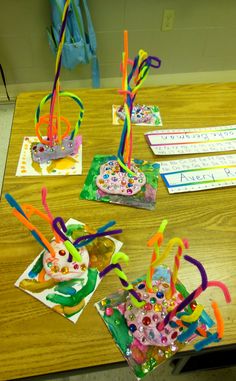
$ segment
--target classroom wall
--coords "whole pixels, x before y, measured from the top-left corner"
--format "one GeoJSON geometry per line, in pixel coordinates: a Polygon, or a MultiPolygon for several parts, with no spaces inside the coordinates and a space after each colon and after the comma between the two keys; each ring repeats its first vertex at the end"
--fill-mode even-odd
{"type": "MultiPolygon", "coordinates": [[[[162,60],[162,66],[158,75],[169,75],[177,73],[224,71],[234,70],[236,66],[236,0],[92,0],[88,1],[97,36],[98,54],[102,78],[119,77],[119,66],[121,58],[123,31],[127,27],[129,34],[130,57],[133,57],[139,48],[143,48],[153,55],[158,55],[162,60]],[[165,32],[161,31],[163,12],[167,8],[175,9],[175,18],[173,30],[165,32]]],[[[54,58],[49,48],[45,29],[50,25],[50,9],[48,0],[0,0],[0,60],[5,70],[8,84],[35,83],[52,81],[54,70],[54,58]]],[[[62,76],[64,80],[78,80],[90,78],[90,65],[81,65],[71,72],[64,69],[62,76]]]]}

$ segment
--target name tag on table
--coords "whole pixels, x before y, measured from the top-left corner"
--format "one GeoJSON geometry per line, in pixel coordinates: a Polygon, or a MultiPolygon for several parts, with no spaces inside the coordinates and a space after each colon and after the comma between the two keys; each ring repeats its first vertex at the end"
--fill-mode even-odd
{"type": "Polygon", "coordinates": [[[145,137],[152,150],[155,155],[172,155],[198,153],[215,152],[236,150],[236,125],[231,125],[229,126],[214,127],[202,128],[182,129],[160,130],[146,133],[145,137]]]}
{"type": "Polygon", "coordinates": [[[160,173],[163,180],[168,189],[168,193],[176,193],[211,189],[221,187],[236,186],[236,154],[232,155],[227,155],[211,156],[199,158],[193,158],[189,159],[168,161],[160,163],[160,173]]]}

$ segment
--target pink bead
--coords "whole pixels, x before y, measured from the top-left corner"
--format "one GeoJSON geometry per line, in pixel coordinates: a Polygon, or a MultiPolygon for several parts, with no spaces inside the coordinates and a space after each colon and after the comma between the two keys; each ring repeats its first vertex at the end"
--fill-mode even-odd
{"type": "Polygon", "coordinates": [[[152,306],[151,303],[146,303],[144,307],[145,310],[148,311],[152,310],[152,306]]]}
{"type": "Polygon", "coordinates": [[[106,315],[108,316],[112,316],[114,312],[112,307],[107,307],[105,311],[106,315]]]}
{"type": "Polygon", "coordinates": [[[164,345],[167,341],[167,337],[163,336],[161,339],[161,341],[164,345]]]}

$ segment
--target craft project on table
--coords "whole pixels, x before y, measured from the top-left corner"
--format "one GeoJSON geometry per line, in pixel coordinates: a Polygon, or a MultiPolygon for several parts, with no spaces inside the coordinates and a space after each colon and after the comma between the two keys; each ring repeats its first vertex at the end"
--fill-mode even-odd
{"type": "Polygon", "coordinates": [[[176,155],[181,154],[204,153],[236,150],[236,125],[232,125],[226,126],[200,128],[182,129],[160,130],[147,132],[145,135],[147,142],[155,155],[176,155]]]}
{"type": "Polygon", "coordinates": [[[220,155],[179,160],[165,161],[160,163],[160,170],[161,176],[167,188],[169,193],[176,193],[212,189],[222,187],[236,186],[236,154],[230,155],[220,155]]]}
{"type": "Polygon", "coordinates": [[[224,323],[218,305],[214,300],[211,304],[217,324],[215,333],[211,333],[210,329],[215,324],[212,318],[206,312],[203,305],[197,303],[196,299],[209,287],[217,287],[223,292],[226,302],[230,302],[231,298],[227,288],[221,281],[209,281],[203,265],[197,260],[188,255],[182,255],[184,249],[188,247],[188,242],[179,238],[171,238],[162,254],[160,250],[163,240],[163,234],[167,221],[163,220],[158,232],[148,242],[149,247],[154,246],[154,249],[150,266],[146,275],[139,278],[130,284],[120,265],[111,265],[105,270],[100,273],[100,277],[106,275],[108,271],[114,270],[120,278],[123,289],[106,297],[96,304],[97,309],[118,347],[137,377],[141,379],[168,359],[189,343],[197,339],[202,338],[194,345],[197,352],[212,343],[216,343],[222,339],[224,332],[224,323]],[[180,267],[182,256],[185,260],[194,265],[201,275],[201,283],[193,292],[189,293],[184,285],[178,278],[178,271],[180,267]],[[177,252],[175,256],[173,271],[163,264],[164,260],[174,246],[177,246],[177,252]]]}
{"type": "Polygon", "coordinates": [[[96,230],[81,222],[71,218],[65,223],[61,217],[53,218],[46,201],[46,189],[42,188],[42,201],[46,214],[27,204],[20,206],[11,195],[6,194],[6,199],[13,209],[13,215],[21,221],[30,231],[33,236],[44,249],[27,268],[15,283],[16,286],[39,300],[54,311],[65,317],[75,324],[101,281],[99,273],[112,263],[116,263],[116,256],[122,245],[122,243],[110,236],[123,232],[119,229],[113,230],[107,230],[114,225],[116,221],[111,221],[105,225],[96,230]],[[36,215],[43,219],[50,227],[54,237],[50,242],[30,220],[32,215],[36,215]]]}
{"type": "Polygon", "coordinates": [[[80,98],[76,95],[70,92],[60,90],[60,76],[62,53],[66,31],[66,27],[70,3],[70,0],[66,0],[62,16],[62,24],[60,32],[59,43],[56,59],[55,72],[55,76],[53,84],[52,92],[43,98],[36,110],[35,117],[35,136],[30,136],[24,137],[23,143],[17,168],[16,176],[63,175],[77,175],[82,173],[82,138],[79,134],[79,130],[82,120],[84,112],[83,104],[80,98]],[[77,121],[73,129],[67,118],[61,115],[61,109],[60,105],[61,99],[69,97],[79,108],[77,121]],[[49,114],[41,115],[43,106],[50,100],[50,110],[49,114]],[[43,127],[47,131],[42,132],[43,127]]]}
{"type": "MultiPolygon", "coordinates": [[[[160,113],[159,107],[155,105],[141,105],[137,104],[133,106],[133,108],[131,118],[131,122],[133,125],[146,126],[162,126],[162,121],[160,113]]],[[[118,125],[123,124],[123,123],[125,119],[125,113],[124,106],[118,105],[112,105],[112,121],[114,125],[118,125]]]]}
{"type": "Polygon", "coordinates": [[[83,199],[101,201],[149,209],[154,209],[155,205],[158,181],[159,164],[155,164],[149,163],[143,160],[132,159],[132,131],[131,118],[133,107],[133,103],[138,90],[146,77],[151,67],[159,67],[160,63],[159,58],[151,56],[141,50],[132,63],[133,65],[129,74],[127,73],[129,60],[128,59],[128,35],[126,30],[124,36],[124,49],[122,65],[123,78],[122,81],[122,92],[124,99],[125,119],[117,156],[113,155],[96,155],[93,160],[80,197],[83,199]],[[134,76],[134,87],[131,89],[131,81],[134,76]]]}

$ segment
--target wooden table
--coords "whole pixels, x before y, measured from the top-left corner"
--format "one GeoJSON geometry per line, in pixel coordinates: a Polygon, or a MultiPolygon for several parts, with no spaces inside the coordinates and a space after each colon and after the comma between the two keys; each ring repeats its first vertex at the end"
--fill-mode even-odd
{"type": "MultiPolygon", "coordinates": [[[[111,107],[113,103],[118,104],[122,100],[115,89],[105,89],[97,90],[86,89],[75,92],[85,103],[85,115],[81,131],[83,138],[83,176],[60,177],[14,177],[21,148],[23,136],[34,135],[34,112],[45,92],[25,93],[18,96],[14,118],[3,189],[3,194],[9,192],[20,202],[30,203],[41,209],[41,186],[46,185],[48,189],[48,202],[54,216],[60,215],[66,220],[73,217],[96,227],[112,219],[117,220],[117,227],[124,229],[120,238],[124,243],[123,249],[130,257],[129,265],[125,269],[130,281],[146,272],[151,253],[146,244],[147,240],[156,230],[163,218],[168,218],[169,224],[166,233],[166,241],[174,236],[187,237],[190,243],[189,254],[195,257],[205,265],[210,279],[220,279],[228,285],[233,299],[231,306],[225,304],[221,292],[211,288],[202,299],[210,311],[209,298],[215,298],[222,306],[222,311],[225,321],[225,335],[222,345],[227,346],[236,343],[236,305],[235,301],[236,293],[235,281],[236,267],[235,253],[236,243],[236,188],[226,188],[181,194],[170,195],[160,178],[157,203],[155,211],[149,211],[90,201],[79,200],[79,195],[94,154],[113,154],[117,152],[121,128],[111,124],[111,107]]],[[[0,341],[1,345],[0,366],[0,380],[20,378],[43,374],[79,369],[100,365],[124,362],[123,358],[94,307],[95,302],[120,287],[119,281],[114,274],[108,275],[101,284],[76,325],[71,323],[25,293],[14,287],[14,282],[35,257],[41,249],[29,233],[11,214],[11,209],[2,196],[1,209],[1,242],[0,341]]],[[[173,86],[142,89],[138,97],[138,103],[159,105],[165,128],[202,127],[234,124],[236,120],[236,84],[173,86]]],[[[158,160],[148,147],[144,139],[144,133],[150,129],[142,127],[134,127],[134,157],[154,161],[158,160]]],[[[180,278],[191,291],[199,284],[199,276],[193,266],[185,264],[180,273],[180,278]]],[[[68,103],[65,115],[75,120],[77,110],[68,103]]],[[[50,238],[50,229],[37,220],[37,226],[50,238]]],[[[169,257],[166,264],[172,265],[173,258],[169,257]]],[[[190,345],[184,352],[193,350],[190,345]]]]}

